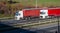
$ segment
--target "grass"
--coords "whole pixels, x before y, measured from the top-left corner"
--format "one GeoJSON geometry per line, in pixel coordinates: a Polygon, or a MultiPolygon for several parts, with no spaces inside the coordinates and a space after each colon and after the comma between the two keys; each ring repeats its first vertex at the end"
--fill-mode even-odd
{"type": "MultiPolygon", "coordinates": [[[[56,6],[60,6],[60,0],[37,0],[37,5],[40,6],[52,6],[52,5],[56,6]]],[[[35,6],[36,2],[36,0],[12,0],[15,1],[22,3],[24,6],[31,5],[35,6]]]]}
{"type": "Polygon", "coordinates": [[[11,15],[8,15],[0,14],[0,18],[13,18],[15,16],[11,15]]]}

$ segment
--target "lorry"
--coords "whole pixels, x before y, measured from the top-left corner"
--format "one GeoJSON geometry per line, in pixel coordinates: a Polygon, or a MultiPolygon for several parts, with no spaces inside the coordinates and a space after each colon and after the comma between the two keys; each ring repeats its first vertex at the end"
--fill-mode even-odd
{"type": "Polygon", "coordinates": [[[27,19],[38,18],[44,18],[42,19],[46,18],[50,18],[52,16],[60,16],[60,8],[45,8],[47,9],[43,8],[36,8],[38,9],[34,8],[32,9],[24,9],[20,10],[15,13],[15,20],[27,19]]]}

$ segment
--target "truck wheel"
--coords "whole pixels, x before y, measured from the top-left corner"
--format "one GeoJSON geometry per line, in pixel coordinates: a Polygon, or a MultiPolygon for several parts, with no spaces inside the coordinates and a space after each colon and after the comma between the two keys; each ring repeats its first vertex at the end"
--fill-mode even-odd
{"type": "Polygon", "coordinates": [[[32,18],[28,17],[29,20],[32,20],[30,19],[32,18]]]}
{"type": "Polygon", "coordinates": [[[25,19],[26,20],[28,20],[27,16],[25,19]]]}

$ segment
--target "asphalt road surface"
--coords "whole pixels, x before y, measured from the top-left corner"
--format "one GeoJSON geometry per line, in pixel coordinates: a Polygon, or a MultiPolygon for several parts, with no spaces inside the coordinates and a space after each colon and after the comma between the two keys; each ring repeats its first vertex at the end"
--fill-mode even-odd
{"type": "Polygon", "coordinates": [[[37,26],[37,28],[33,28],[29,30],[29,29],[15,28],[15,27],[7,26],[7,25],[2,25],[5,26],[5,27],[2,28],[7,28],[7,27],[10,27],[9,29],[3,29],[3,30],[1,29],[2,27],[1,28],[2,24],[0,24],[0,33],[53,33],[53,32],[57,31],[57,26],[49,27],[47,26],[47,28],[46,27],[45,28],[42,27],[42,29],[40,29],[40,26],[37,26]],[[33,32],[32,30],[34,30],[33,32]],[[39,27],[39,28],[38,27],[39,27]],[[11,28],[11,29],[10,28],[11,28]],[[2,31],[1,31],[2,30],[2,31]]]}
{"type": "Polygon", "coordinates": [[[58,24],[56,23],[47,24],[43,25],[35,26],[24,28],[18,28],[11,26],[10,25],[10,24],[23,23],[35,21],[48,21],[52,20],[50,21],[55,20],[57,19],[44,19],[46,20],[39,19],[41,20],[37,19],[36,20],[34,19],[32,20],[26,20],[28,21],[24,20],[18,20],[20,21],[12,20],[1,20],[0,23],[0,33],[52,33],[56,31],[57,31],[58,27],[57,29],[58,24]]]}
{"type": "Polygon", "coordinates": [[[38,21],[42,22],[49,21],[58,20],[55,18],[53,19],[38,19],[26,20],[17,20],[19,21],[15,20],[11,19],[12,20],[1,20],[0,19],[1,23],[8,24],[14,24],[23,23],[27,23],[31,22],[29,23],[40,22],[38,21]]]}
{"type": "Polygon", "coordinates": [[[57,26],[59,25],[56,23],[47,24],[43,25],[35,26],[24,28],[18,28],[11,26],[10,26],[6,24],[0,23],[0,33],[52,33],[58,30],[57,26]]]}

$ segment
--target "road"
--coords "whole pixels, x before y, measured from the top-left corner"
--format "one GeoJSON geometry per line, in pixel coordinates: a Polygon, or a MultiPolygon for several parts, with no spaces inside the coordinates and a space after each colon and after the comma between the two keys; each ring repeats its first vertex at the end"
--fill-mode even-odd
{"type": "Polygon", "coordinates": [[[38,19],[26,20],[17,20],[19,21],[15,20],[10,19],[12,20],[1,20],[2,23],[7,24],[17,24],[22,23],[20,24],[25,23],[23,24],[28,23],[34,23],[38,22],[36,23],[41,22],[49,21],[58,20],[55,18],[53,19],[38,19]]]}
{"type": "Polygon", "coordinates": [[[24,28],[22,29],[26,29],[34,31],[36,30],[48,28],[58,26],[58,24],[56,23],[51,23],[49,24],[45,24],[36,26],[26,27],[28,28],[24,28]]]}
{"type": "MultiPolygon", "coordinates": [[[[25,27],[25,28],[17,28],[12,26],[12,27],[10,26],[10,24],[26,23],[26,22],[32,22],[32,20],[28,20],[28,21],[25,20],[23,21],[23,20],[16,21],[16,20],[1,20],[0,23],[4,24],[4,25],[8,25],[8,26],[5,26],[5,27],[3,26],[3,28],[2,27],[0,27],[0,31],[1,33],[42,33],[42,32],[46,32],[47,33],[48,32],[48,33],[51,33],[53,31],[53,32],[57,30],[57,25],[58,25],[57,22],[56,23],[44,24],[43,25],[38,25],[38,26],[25,27]],[[2,29],[3,29],[3,32],[1,32],[2,29]],[[9,27],[9,28],[8,28],[9,27]],[[11,27],[11,28],[10,27],[11,27]],[[4,29],[3,28],[4,28],[4,29]],[[11,29],[12,28],[12,29],[11,29]]],[[[45,20],[39,20],[39,19],[33,20],[33,23],[35,21],[36,22],[36,21],[45,22],[45,21],[53,21],[53,20],[57,20],[57,19],[45,19],[45,20]]],[[[1,25],[0,25],[1,26],[1,25]]]]}
{"type": "Polygon", "coordinates": [[[56,25],[55,27],[51,27],[38,30],[35,31],[38,33],[42,32],[45,33],[53,33],[57,31],[58,29],[56,25]]]}
{"type": "Polygon", "coordinates": [[[6,24],[7,25],[19,27],[26,26],[37,25],[38,24],[45,23],[46,25],[47,22],[51,23],[52,21],[56,23],[57,19],[55,18],[53,19],[39,19],[27,20],[17,20],[19,21],[15,20],[1,20],[0,24],[1,23],[6,24]]]}
{"type": "MultiPolygon", "coordinates": [[[[14,29],[8,29],[10,30],[6,29],[5,31],[0,32],[1,33],[52,33],[56,31],[57,31],[57,24],[46,24],[46,25],[34,26],[35,27],[25,28],[14,28],[16,29],[12,28],[14,29]]],[[[6,26],[6,28],[7,28],[7,27],[6,26]]],[[[0,27],[0,29],[1,29],[1,28],[0,27]]]]}
{"type": "MultiPolygon", "coordinates": [[[[58,30],[58,23],[50,23],[52,24],[47,24],[36,26],[35,26],[24,28],[22,29],[27,29],[31,31],[35,31],[39,33],[41,32],[45,32],[52,33],[58,30]]],[[[60,28],[60,27],[59,26],[59,28],[60,28]]]]}

